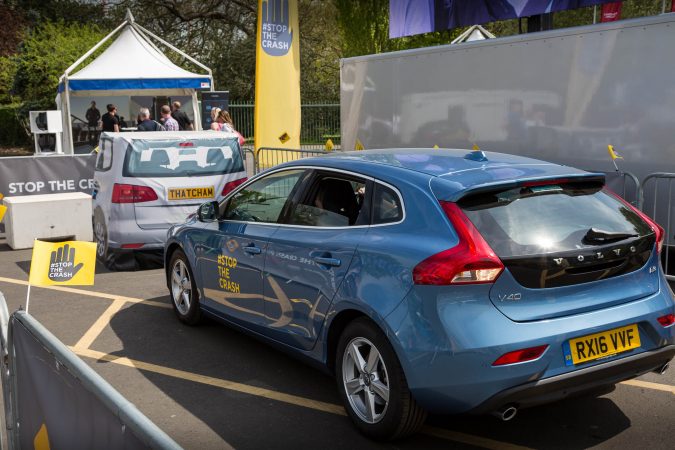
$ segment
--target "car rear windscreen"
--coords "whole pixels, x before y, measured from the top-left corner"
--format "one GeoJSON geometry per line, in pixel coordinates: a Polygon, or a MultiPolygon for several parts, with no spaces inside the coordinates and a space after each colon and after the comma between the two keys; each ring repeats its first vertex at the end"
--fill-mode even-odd
{"type": "Polygon", "coordinates": [[[460,200],[459,205],[499,257],[505,258],[565,252],[633,239],[653,234],[653,230],[632,210],[602,189],[599,185],[571,183],[524,187],[473,195],[460,200]]]}
{"type": "Polygon", "coordinates": [[[129,146],[126,153],[123,175],[129,177],[180,177],[218,175],[244,171],[243,161],[237,139],[229,139],[217,138],[215,139],[198,139],[186,141],[169,140],[165,141],[151,140],[134,140],[129,146]]]}

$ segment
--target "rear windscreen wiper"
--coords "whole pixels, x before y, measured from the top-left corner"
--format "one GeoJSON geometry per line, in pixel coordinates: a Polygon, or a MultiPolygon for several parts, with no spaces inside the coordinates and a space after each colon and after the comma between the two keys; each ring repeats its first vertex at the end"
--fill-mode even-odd
{"type": "Polygon", "coordinates": [[[630,233],[620,232],[613,232],[601,230],[594,228],[590,228],[583,238],[584,243],[588,243],[593,244],[614,242],[633,237],[637,237],[639,235],[630,233]]]}

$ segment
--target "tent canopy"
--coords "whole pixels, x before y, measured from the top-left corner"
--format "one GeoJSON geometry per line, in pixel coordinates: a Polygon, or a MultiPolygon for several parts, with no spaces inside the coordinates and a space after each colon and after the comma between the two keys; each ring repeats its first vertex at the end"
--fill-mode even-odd
{"type": "Polygon", "coordinates": [[[65,153],[73,153],[73,117],[71,109],[71,97],[88,97],[125,96],[188,96],[192,98],[192,104],[195,130],[201,130],[201,120],[198,107],[197,90],[202,89],[213,90],[213,79],[211,70],[206,66],[160,37],[154,34],[135,22],[131,12],[127,9],[127,16],[122,23],[82,56],[65,71],[59,82],[56,104],[61,111],[63,122],[63,148],[65,153]],[[154,42],[158,42],[204,70],[205,74],[194,73],[184,69],[171,62],[154,42]],[[105,51],[85,67],[74,73],[77,68],[107,42],[114,37],[116,38],[105,51]]]}
{"type": "MultiPolygon", "coordinates": [[[[104,52],[88,65],[73,75],[68,76],[68,86],[70,91],[106,91],[129,90],[162,89],[199,89],[211,87],[210,75],[195,74],[179,67],[173,63],[148,40],[131,26],[126,26],[117,38],[104,52]]],[[[64,82],[59,83],[59,92],[64,91],[64,82]]]]}

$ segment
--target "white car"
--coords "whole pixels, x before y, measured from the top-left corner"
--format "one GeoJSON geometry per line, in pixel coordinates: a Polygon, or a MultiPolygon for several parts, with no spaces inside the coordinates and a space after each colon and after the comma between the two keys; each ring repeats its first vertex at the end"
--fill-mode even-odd
{"type": "Polygon", "coordinates": [[[247,179],[242,152],[235,134],[207,131],[203,132],[148,132],[102,133],[94,176],[93,207],[93,227],[97,248],[97,256],[110,269],[134,269],[136,265],[135,255],[139,252],[162,252],[168,231],[173,224],[181,223],[203,203],[212,200],[219,201],[228,193],[247,179]]]}

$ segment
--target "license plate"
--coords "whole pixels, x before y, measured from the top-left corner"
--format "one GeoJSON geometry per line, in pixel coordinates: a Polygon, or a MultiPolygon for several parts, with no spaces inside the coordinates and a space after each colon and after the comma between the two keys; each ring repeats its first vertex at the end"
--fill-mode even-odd
{"type": "Polygon", "coordinates": [[[574,365],[624,352],[641,346],[639,333],[637,324],[631,325],[606,331],[569,340],[563,346],[566,366],[574,365]]]}
{"type": "Polygon", "coordinates": [[[176,188],[168,188],[168,200],[200,199],[214,198],[214,186],[209,186],[207,187],[176,188]]]}

